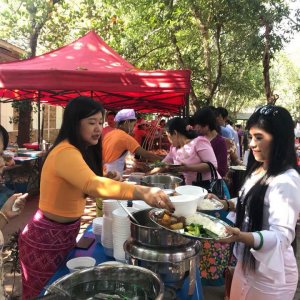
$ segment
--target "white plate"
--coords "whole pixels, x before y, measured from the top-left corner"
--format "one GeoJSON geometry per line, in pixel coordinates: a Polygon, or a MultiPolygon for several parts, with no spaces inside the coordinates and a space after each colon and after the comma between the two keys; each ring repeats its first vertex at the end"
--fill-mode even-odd
{"type": "Polygon", "coordinates": [[[200,211],[209,211],[220,210],[224,208],[224,205],[222,203],[215,199],[210,199],[204,198],[206,199],[203,199],[198,202],[197,209],[200,211]]]}

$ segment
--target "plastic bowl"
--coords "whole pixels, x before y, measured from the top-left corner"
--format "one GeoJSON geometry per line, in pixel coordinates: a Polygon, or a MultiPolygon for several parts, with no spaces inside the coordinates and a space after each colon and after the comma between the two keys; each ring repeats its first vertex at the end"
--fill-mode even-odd
{"type": "Polygon", "coordinates": [[[95,266],[96,262],[96,261],[94,258],[90,257],[77,257],[67,261],[66,265],[71,273],[72,272],[73,272],[87,268],[89,268],[95,266]]]}
{"type": "Polygon", "coordinates": [[[197,212],[198,197],[194,195],[178,195],[176,196],[171,196],[170,199],[175,208],[174,216],[179,216],[188,217],[193,215],[197,212]]]}
{"type": "Polygon", "coordinates": [[[200,204],[203,199],[207,196],[208,192],[207,190],[201,187],[190,185],[183,185],[185,186],[180,186],[175,188],[176,193],[180,194],[181,195],[190,195],[197,196],[198,198],[198,202],[197,207],[200,207],[201,204],[200,204]]]}

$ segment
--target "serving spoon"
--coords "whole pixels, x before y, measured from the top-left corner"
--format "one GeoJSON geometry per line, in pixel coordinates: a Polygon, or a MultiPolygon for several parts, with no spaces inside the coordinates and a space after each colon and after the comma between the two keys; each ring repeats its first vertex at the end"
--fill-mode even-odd
{"type": "Polygon", "coordinates": [[[137,220],[127,208],[126,205],[125,207],[119,199],[118,202],[119,204],[130,217],[136,224],[140,224],[139,223],[137,220]]]}

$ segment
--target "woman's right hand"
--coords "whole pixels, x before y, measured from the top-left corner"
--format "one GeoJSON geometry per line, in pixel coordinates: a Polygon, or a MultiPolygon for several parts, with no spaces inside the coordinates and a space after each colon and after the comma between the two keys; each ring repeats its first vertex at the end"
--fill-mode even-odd
{"type": "Polygon", "coordinates": [[[149,187],[138,185],[136,185],[134,190],[133,199],[141,199],[145,201],[149,206],[165,209],[171,211],[169,212],[173,212],[176,210],[175,209],[169,198],[164,192],[164,191],[159,188],[155,187],[149,187]]]}

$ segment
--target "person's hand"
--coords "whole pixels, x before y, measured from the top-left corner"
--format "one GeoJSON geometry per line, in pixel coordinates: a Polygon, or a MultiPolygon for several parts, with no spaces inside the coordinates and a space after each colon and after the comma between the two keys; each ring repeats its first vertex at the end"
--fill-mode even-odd
{"type": "Polygon", "coordinates": [[[221,202],[221,198],[220,200],[219,197],[216,195],[212,193],[208,193],[207,196],[208,199],[213,199],[221,202]]]}
{"type": "Polygon", "coordinates": [[[28,193],[22,194],[23,193],[20,193],[12,195],[7,201],[6,201],[1,209],[2,213],[9,219],[13,218],[19,215],[23,209],[25,205],[27,196],[28,196],[28,193]]]}
{"type": "Polygon", "coordinates": [[[137,185],[135,186],[134,195],[134,199],[141,199],[145,201],[149,206],[165,209],[171,211],[169,212],[173,212],[176,210],[175,209],[169,198],[165,193],[164,191],[159,188],[155,187],[148,187],[137,185]]]}
{"type": "Polygon", "coordinates": [[[118,181],[123,181],[122,177],[119,172],[115,171],[109,171],[106,176],[108,178],[118,181]]]}
{"type": "Polygon", "coordinates": [[[235,227],[226,226],[226,231],[230,236],[226,238],[223,238],[219,240],[218,241],[222,243],[230,243],[238,241],[239,237],[241,232],[239,228],[235,227]]]}

